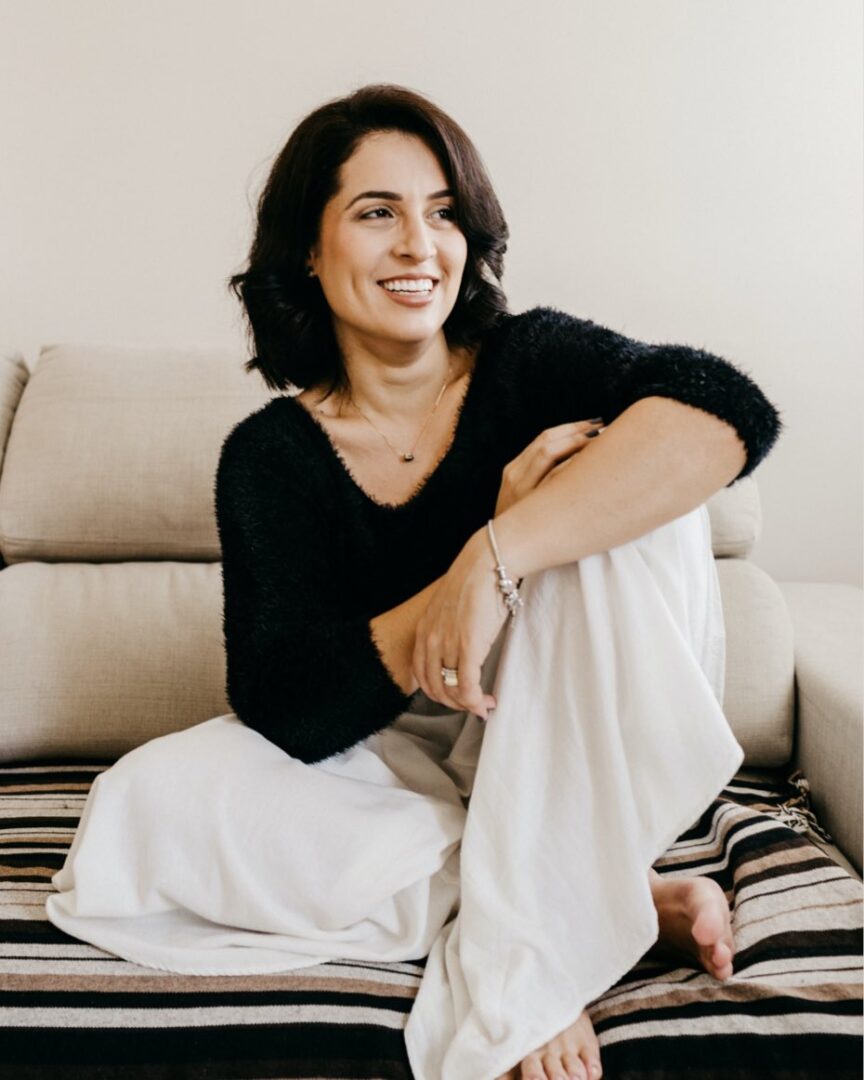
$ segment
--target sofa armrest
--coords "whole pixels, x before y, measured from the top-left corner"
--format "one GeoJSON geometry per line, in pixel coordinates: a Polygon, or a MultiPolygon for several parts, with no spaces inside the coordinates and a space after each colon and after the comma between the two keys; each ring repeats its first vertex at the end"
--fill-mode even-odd
{"type": "Polygon", "coordinates": [[[797,706],[795,762],[810,782],[814,811],[847,857],[860,872],[862,865],[862,746],[864,739],[864,670],[861,663],[864,646],[864,613],[861,589],[851,585],[812,583],[779,583],[788,606],[794,629],[795,673],[797,706]]]}

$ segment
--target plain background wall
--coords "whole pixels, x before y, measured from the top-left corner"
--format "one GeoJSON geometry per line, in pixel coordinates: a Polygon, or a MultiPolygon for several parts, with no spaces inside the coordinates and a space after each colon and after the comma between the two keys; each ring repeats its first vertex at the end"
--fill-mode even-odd
{"type": "Polygon", "coordinates": [[[254,203],[271,161],[303,114],[371,80],[403,83],[432,97],[467,129],[487,163],[512,231],[504,282],[513,312],[548,303],[646,341],[685,343],[717,352],[750,373],[780,410],[787,430],[758,473],[765,527],[754,560],[779,579],[862,582],[862,219],[862,10],[859,0],[568,0],[440,0],[435,5],[351,0],[0,0],[0,269],[4,314],[0,344],[23,352],[32,369],[41,345],[64,341],[238,345],[238,361],[247,355],[240,310],[225,288],[228,275],[242,268],[252,229],[254,203]]]}

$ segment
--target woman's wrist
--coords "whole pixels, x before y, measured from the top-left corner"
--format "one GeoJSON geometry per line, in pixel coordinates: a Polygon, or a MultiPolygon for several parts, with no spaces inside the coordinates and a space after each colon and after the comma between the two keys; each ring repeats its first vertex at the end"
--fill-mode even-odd
{"type": "MultiPolygon", "coordinates": [[[[462,552],[469,561],[473,572],[481,579],[487,580],[490,588],[499,589],[499,576],[497,569],[500,561],[496,557],[489,533],[488,525],[486,523],[471,536],[462,552]]],[[[497,544],[501,563],[505,568],[508,576],[517,588],[523,577],[518,567],[508,555],[500,526],[500,517],[493,518],[493,531],[497,544]]]]}
{"type": "Polygon", "coordinates": [[[519,608],[523,607],[523,601],[518,590],[518,584],[513,581],[507,568],[503,562],[494,529],[493,522],[490,518],[487,522],[487,534],[496,561],[495,569],[497,581],[497,587],[510,616],[515,617],[519,608]]]}
{"type": "MultiPolygon", "coordinates": [[[[513,528],[512,514],[508,511],[493,517],[493,529],[499,552],[501,562],[506,568],[511,579],[518,584],[531,569],[523,565],[524,561],[520,556],[518,530],[513,528]]],[[[471,538],[477,561],[494,574],[497,563],[487,525],[485,523],[471,538]]]]}

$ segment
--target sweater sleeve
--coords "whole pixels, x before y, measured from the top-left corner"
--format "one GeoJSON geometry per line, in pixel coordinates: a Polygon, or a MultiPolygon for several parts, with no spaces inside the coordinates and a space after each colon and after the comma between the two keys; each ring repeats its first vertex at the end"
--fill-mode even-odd
{"type": "Polygon", "coordinates": [[[748,454],[743,468],[727,487],[751,473],[772,448],[783,427],[779,412],[748,375],[722,357],[687,345],[643,343],[587,320],[547,307],[538,307],[514,318],[523,325],[514,328],[525,366],[526,402],[541,430],[560,423],[601,416],[609,423],[634,402],[648,396],[667,396],[710,413],[734,426],[748,454]]]}
{"type": "MultiPolygon", "coordinates": [[[[227,437],[221,449],[215,484],[216,515],[222,553],[223,619],[228,698],[237,717],[292,756],[311,764],[347,749],[392,722],[411,702],[385,666],[372,636],[368,616],[350,611],[350,594],[341,581],[330,543],[326,508],[303,485],[296,464],[286,459],[284,447],[259,424],[242,421],[227,437]]],[[[304,470],[314,473],[314,464],[304,462],[304,470]]]]}

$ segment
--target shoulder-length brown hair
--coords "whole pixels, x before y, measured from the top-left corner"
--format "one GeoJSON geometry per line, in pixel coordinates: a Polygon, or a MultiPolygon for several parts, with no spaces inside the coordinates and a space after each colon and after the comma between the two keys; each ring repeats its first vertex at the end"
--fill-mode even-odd
{"type": "Polygon", "coordinates": [[[244,365],[247,371],[258,370],[271,390],[285,390],[290,384],[303,388],[327,381],[331,390],[345,385],[345,371],[333,328],[330,309],[317,278],[306,276],[307,254],[317,241],[324,206],[340,189],[340,170],[365,136],[377,131],[400,131],[421,137],[436,156],[454,194],[454,217],[467,240],[467,259],[456,303],[443,328],[449,347],[474,346],[507,309],[507,300],[500,286],[509,231],[480,155],[462,128],[442,110],[417,92],[392,84],[370,84],[321,106],[301,120],[275,161],[258,202],[256,230],[246,271],[231,276],[229,286],[244,307],[255,355],[244,365]]]}

